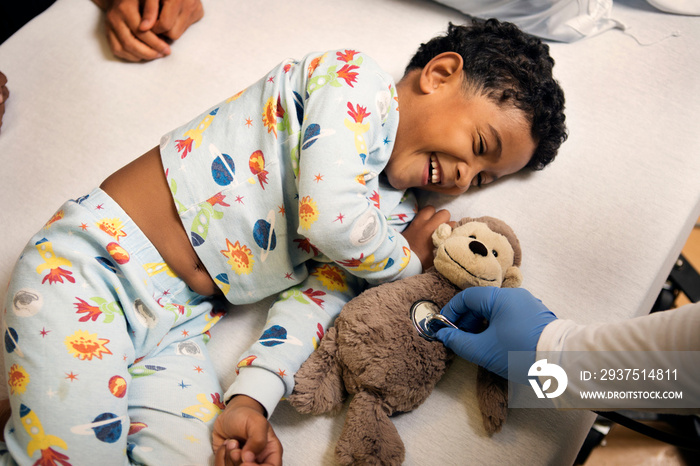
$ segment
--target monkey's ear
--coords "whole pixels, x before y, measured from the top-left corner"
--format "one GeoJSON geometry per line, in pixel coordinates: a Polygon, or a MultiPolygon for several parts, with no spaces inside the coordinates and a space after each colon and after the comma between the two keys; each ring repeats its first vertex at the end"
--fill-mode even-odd
{"type": "Polygon", "coordinates": [[[440,246],[446,239],[450,237],[452,233],[452,229],[450,225],[446,223],[442,223],[444,224],[439,225],[437,229],[433,232],[432,237],[433,244],[436,248],[440,246]]]}
{"type": "Polygon", "coordinates": [[[523,278],[521,272],[519,268],[515,266],[510,266],[507,270],[503,281],[501,287],[508,288],[514,288],[518,287],[522,284],[523,278]]]}

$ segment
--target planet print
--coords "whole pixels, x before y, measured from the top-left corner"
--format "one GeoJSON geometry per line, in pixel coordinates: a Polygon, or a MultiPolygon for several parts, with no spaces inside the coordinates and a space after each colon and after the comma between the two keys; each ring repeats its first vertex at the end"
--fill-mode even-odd
{"type": "Polygon", "coordinates": [[[292,335],[288,335],[287,331],[284,327],[277,325],[273,325],[273,326],[265,330],[259,340],[260,344],[267,347],[271,347],[286,343],[289,343],[301,346],[302,342],[292,335]]]}
{"type": "Polygon", "coordinates": [[[4,340],[7,353],[11,353],[16,350],[18,338],[18,334],[15,329],[10,327],[6,327],[5,335],[4,340]]]}
{"type": "Polygon", "coordinates": [[[233,182],[235,174],[235,165],[233,159],[227,154],[222,154],[217,157],[212,164],[211,170],[214,181],[221,186],[227,186],[233,182]]]}
{"type": "Polygon", "coordinates": [[[274,250],[276,246],[276,235],[269,222],[260,218],[255,224],[253,231],[254,240],[259,247],[265,250],[274,250]]]}
{"type": "Polygon", "coordinates": [[[112,258],[119,264],[124,264],[129,263],[130,257],[127,251],[119,244],[115,242],[110,242],[106,247],[107,250],[112,258]]]}
{"type": "Polygon", "coordinates": [[[12,305],[13,312],[20,317],[29,317],[35,315],[43,307],[43,298],[41,294],[31,289],[23,288],[16,292],[13,298],[12,305]]]}
{"type": "Polygon", "coordinates": [[[304,132],[302,149],[304,150],[311,146],[317,139],[320,134],[321,130],[320,129],[320,125],[314,123],[309,125],[304,132]]]}
{"type": "Polygon", "coordinates": [[[70,431],[75,434],[80,435],[88,435],[93,432],[98,440],[107,443],[114,443],[118,441],[122,433],[122,421],[128,421],[128,416],[118,416],[110,412],[106,412],[99,415],[90,423],[71,427],[70,431]]]}
{"type": "Polygon", "coordinates": [[[127,389],[127,385],[125,379],[120,376],[116,375],[111,377],[108,383],[108,387],[110,391],[114,396],[118,398],[122,398],[125,396],[127,389]]]}

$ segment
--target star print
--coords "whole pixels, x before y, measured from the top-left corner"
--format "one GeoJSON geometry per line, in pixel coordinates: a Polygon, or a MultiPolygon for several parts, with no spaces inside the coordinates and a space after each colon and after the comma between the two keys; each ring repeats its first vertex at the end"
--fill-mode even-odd
{"type": "Polygon", "coordinates": [[[321,181],[323,181],[323,175],[320,174],[320,173],[315,176],[315,180],[317,183],[321,181]]]}
{"type": "Polygon", "coordinates": [[[287,272],[289,273],[285,273],[285,278],[292,280],[293,279],[292,274],[292,273],[287,272]]]}
{"type": "Polygon", "coordinates": [[[185,330],[182,331],[182,336],[186,337],[189,336],[189,331],[185,330]]]}
{"type": "Polygon", "coordinates": [[[274,77],[269,77],[271,78],[268,78],[267,82],[272,83],[274,83],[274,77]]]}
{"type": "Polygon", "coordinates": [[[177,385],[179,386],[183,389],[187,388],[188,387],[192,385],[190,384],[185,384],[184,380],[183,380],[177,385]]]}
{"type": "Polygon", "coordinates": [[[278,370],[278,375],[280,375],[282,377],[286,376],[286,374],[285,370],[281,369],[278,370]]]}
{"type": "Polygon", "coordinates": [[[285,215],[286,211],[284,206],[279,206],[279,210],[278,213],[282,214],[280,215],[285,215]]]}
{"type": "Polygon", "coordinates": [[[53,389],[49,389],[46,393],[46,394],[49,398],[53,398],[56,394],[57,393],[52,390],[53,389]]]}
{"type": "Polygon", "coordinates": [[[253,126],[252,125],[253,120],[250,118],[246,118],[246,121],[245,126],[249,127],[253,126]]]}
{"type": "Polygon", "coordinates": [[[340,223],[343,223],[344,215],[341,213],[340,212],[334,221],[340,221],[340,223]]]}
{"type": "Polygon", "coordinates": [[[80,228],[84,231],[88,229],[88,225],[84,223],[81,223],[80,228]]]}
{"type": "Polygon", "coordinates": [[[243,196],[237,195],[235,201],[241,204],[245,204],[243,202],[243,196]]]}
{"type": "Polygon", "coordinates": [[[72,382],[79,379],[76,377],[79,375],[75,374],[71,371],[70,374],[66,373],[66,377],[65,378],[70,380],[72,382]]]}
{"type": "Polygon", "coordinates": [[[96,206],[96,210],[102,210],[103,208],[103,204],[100,204],[96,206]]]}
{"type": "Polygon", "coordinates": [[[195,366],[194,370],[199,373],[202,373],[204,370],[199,366],[195,366]]]}
{"type": "Polygon", "coordinates": [[[391,142],[387,136],[383,141],[384,144],[387,145],[391,142]]]}
{"type": "Polygon", "coordinates": [[[50,331],[49,329],[49,331],[45,330],[45,327],[42,327],[42,329],[39,333],[41,334],[42,338],[46,336],[50,331]]]}
{"type": "Polygon", "coordinates": [[[192,443],[201,443],[200,439],[197,438],[192,435],[190,435],[184,438],[192,443]]]}

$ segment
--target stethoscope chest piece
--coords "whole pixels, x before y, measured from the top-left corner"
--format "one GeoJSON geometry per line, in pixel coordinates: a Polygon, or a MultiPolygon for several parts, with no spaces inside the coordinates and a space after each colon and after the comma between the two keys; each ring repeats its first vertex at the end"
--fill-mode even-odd
{"type": "Polygon", "coordinates": [[[437,341],[435,335],[439,329],[449,326],[454,328],[458,328],[445,317],[440,314],[440,307],[435,303],[429,300],[420,300],[413,303],[410,310],[410,314],[413,324],[420,336],[429,341],[437,341]]]}

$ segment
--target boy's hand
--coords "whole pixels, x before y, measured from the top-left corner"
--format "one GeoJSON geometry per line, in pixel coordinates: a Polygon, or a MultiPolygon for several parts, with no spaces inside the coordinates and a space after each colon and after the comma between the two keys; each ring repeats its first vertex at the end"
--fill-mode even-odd
{"type": "Polygon", "coordinates": [[[215,462],[216,466],[245,465],[255,465],[260,464],[274,466],[282,466],[282,446],[265,416],[263,407],[256,400],[244,395],[237,395],[229,402],[224,410],[215,421],[213,432],[213,447],[215,455],[215,462]]]}
{"type": "Polygon", "coordinates": [[[438,211],[432,206],[426,206],[419,211],[413,220],[403,232],[403,236],[407,240],[412,251],[418,256],[421,261],[424,271],[432,267],[434,258],[434,247],[431,236],[440,224],[450,222],[451,216],[450,212],[445,209],[438,211]]]}

